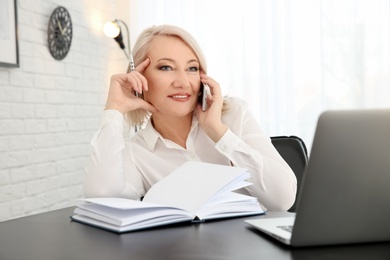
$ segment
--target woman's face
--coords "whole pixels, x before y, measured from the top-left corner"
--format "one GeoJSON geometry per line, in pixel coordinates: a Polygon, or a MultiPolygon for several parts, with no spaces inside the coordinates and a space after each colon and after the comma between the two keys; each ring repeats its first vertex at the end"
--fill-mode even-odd
{"type": "Polygon", "coordinates": [[[148,54],[151,60],[149,66],[145,69],[144,74],[148,82],[148,91],[143,93],[145,100],[153,105],[158,111],[157,113],[172,116],[184,116],[192,113],[196,105],[200,86],[199,62],[194,52],[180,38],[172,36],[156,36],[151,43],[148,54]]]}

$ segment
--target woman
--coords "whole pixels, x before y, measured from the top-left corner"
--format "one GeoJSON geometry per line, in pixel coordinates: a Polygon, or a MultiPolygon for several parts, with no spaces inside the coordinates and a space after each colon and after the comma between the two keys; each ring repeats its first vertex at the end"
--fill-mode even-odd
{"type": "Polygon", "coordinates": [[[296,177],[287,164],[280,156],[253,116],[248,110],[246,103],[237,98],[223,98],[219,84],[208,75],[205,60],[201,51],[193,37],[184,30],[175,26],[165,25],[146,29],[140,36],[133,50],[136,71],[112,76],[108,96],[101,127],[92,140],[92,154],[86,169],[84,181],[84,192],[87,197],[122,197],[138,199],[144,195],[150,187],[189,159],[212,163],[243,167],[250,171],[252,185],[237,192],[257,197],[262,206],[268,210],[287,210],[294,203],[296,191],[296,177]],[[209,85],[211,92],[207,100],[208,108],[202,112],[201,105],[197,102],[201,83],[209,85]],[[142,125],[146,120],[146,126],[134,135],[123,133],[123,125],[127,120],[133,125],[142,125]]]}

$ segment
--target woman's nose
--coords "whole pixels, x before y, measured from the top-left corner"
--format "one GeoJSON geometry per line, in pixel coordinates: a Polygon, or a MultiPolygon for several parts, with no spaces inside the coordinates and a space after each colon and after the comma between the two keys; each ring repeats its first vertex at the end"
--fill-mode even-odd
{"type": "Polygon", "coordinates": [[[176,88],[186,88],[190,86],[190,84],[187,74],[183,72],[179,72],[177,73],[172,85],[176,88]]]}

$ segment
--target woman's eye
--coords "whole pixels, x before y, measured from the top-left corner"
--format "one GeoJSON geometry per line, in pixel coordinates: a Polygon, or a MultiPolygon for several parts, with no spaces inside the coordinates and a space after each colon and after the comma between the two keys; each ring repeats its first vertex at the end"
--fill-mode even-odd
{"type": "Polygon", "coordinates": [[[195,67],[191,67],[187,70],[191,71],[196,72],[200,69],[198,67],[194,66],[195,67]]]}
{"type": "Polygon", "coordinates": [[[160,70],[166,71],[170,71],[173,69],[169,66],[162,66],[161,65],[160,70]]]}

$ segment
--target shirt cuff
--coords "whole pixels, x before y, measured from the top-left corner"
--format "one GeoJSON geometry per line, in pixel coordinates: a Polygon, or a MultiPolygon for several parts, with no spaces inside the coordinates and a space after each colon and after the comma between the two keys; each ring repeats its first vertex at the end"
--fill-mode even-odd
{"type": "Polygon", "coordinates": [[[229,128],[218,142],[217,142],[215,147],[220,151],[225,154],[230,154],[239,149],[241,141],[239,137],[233,133],[229,128]]]}
{"type": "Polygon", "coordinates": [[[103,111],[101,123],[102,127],[104,125],[115,123],[122,125],[123,123],[124,117],[122,113],[116,110],[106,110],[104,111],[103,111]]]}

